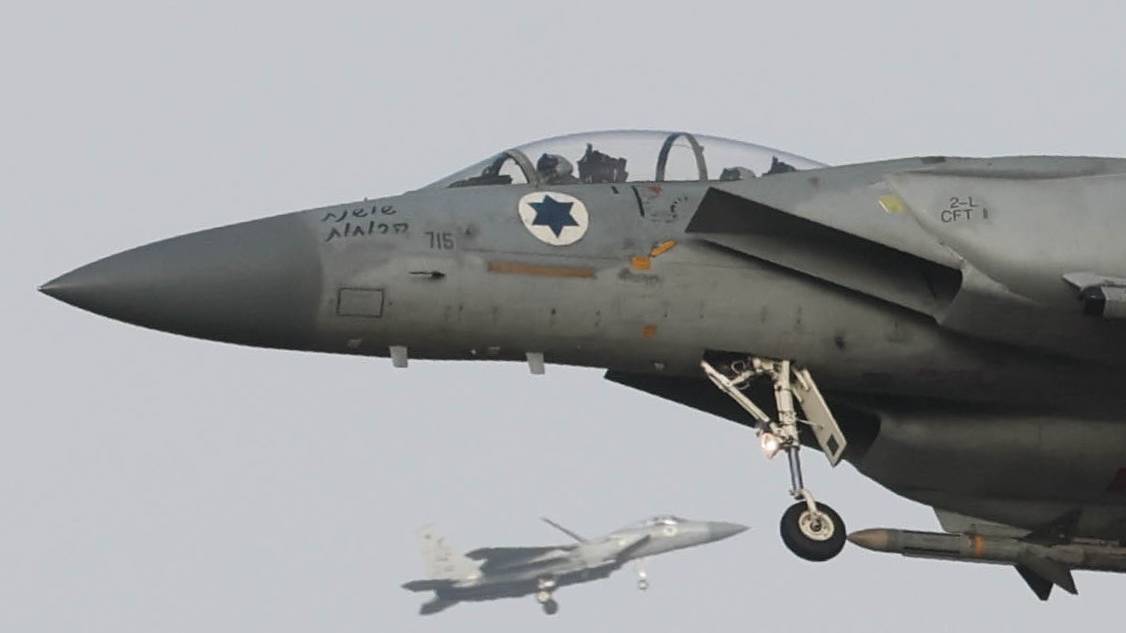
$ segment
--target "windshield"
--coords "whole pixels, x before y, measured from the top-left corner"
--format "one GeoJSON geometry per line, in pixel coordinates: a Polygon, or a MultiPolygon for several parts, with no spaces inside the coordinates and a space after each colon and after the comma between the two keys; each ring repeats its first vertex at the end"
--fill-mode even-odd
{"type": "Polygon", "coordinates": [[[683,132],[633,131],[576,134],[537,141],[500,153],[427,186],[433,188],[520,184],[551,185],[642,182],[737,180],[825,166],[820,163],[796,155],[749,143],[683,132]]]}
{"type": "Polygon", "coordinates": [[[677,525],[685,521],[685,519],[672,515],[660,515],[643,521],[636,525],[639,527],[645,527],[664,526],[677,525]]]}

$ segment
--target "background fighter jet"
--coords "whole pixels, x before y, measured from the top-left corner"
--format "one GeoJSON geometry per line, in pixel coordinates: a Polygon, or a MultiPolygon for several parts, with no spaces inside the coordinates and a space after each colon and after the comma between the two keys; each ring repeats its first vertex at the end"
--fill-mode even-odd
{"type": "Polygon", "coordinates": [[[892,491],[935,508],[944,529],[964,540],[917,543],[917,534],[865,533],[854,540],[871,549],[1013,564],[1042,598],[1056,585],[1074,592],[1071,569],[1126,570],[1126,444],[1126,357],[1126,253],[1119,242],[1126,226],[1126,160],[1058,157],[965,158],[923,157],[833,167],[757,146],[683,132],[577,134],[510,149],[414,192],[293,213],[178,237],[105,258],[47,283],[41,290],[71,304],[124,321],[191,336],[257,346],[381,356],[404,368],[410,357],[453,360],[522,360],[537,374],[550,362],[608,368],[608,379],[751,426],[767,456],[786,454],[794,503],[780,521],[782,539],[799,557],[822,562],[839,553],[847,536],[840,515],[813,495],[803,480],[799,448],[816,447],[835,465],[844,459],[892,491]]]}
{"type": "MultiPolygon", "coordinates": [[[[559,587],[606,578],[628,562],[663,553],[718,541],[745,531],[747,526],[734,523],[692,521],[673,516],[660,516],[620,529],[600,538],[588,540],[547,519],[543,520],[576,540],[577,544],[556,546],[480,548],[461,555],[456,554],[443,539],[427,527],[420,532],[422,551],[430,578],[408,582],[402,586],[410,591],[434,591],[434,598],[421,606],[420,613],[424,615],[436,613],[462,601],[483,601],[534,594],[546,614],[555,614],[559,608],[553,594],[559,587]]],[[[639,567],[638,588],[644,590],[649,587],[645,571],[639,567]]]]}

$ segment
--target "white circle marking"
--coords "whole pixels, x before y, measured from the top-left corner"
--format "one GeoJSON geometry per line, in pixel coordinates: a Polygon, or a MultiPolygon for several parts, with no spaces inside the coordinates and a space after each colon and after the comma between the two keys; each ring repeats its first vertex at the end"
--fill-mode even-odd
{"type": "Polygon", "coordinates": [[[583,202],[574,196],[555,192],[533,192],[523,196],[518,203],[518,211],[525,228],[535,237],[541,241],[553,246],[565,246],[575,243],[583,237],[589,227],[590,220],[588,211],[583,202]]]}

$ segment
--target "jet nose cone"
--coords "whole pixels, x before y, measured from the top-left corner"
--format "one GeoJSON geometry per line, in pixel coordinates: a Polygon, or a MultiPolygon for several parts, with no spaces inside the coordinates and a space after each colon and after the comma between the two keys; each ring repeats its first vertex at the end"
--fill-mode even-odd
{"type": "Polygon", "coordinates": [[[741,533],[749,529],[748,526],[736,523],[724,522],[708,522],[708,530],[712,540],[721,540],[741,533]]]}
{"type": "Polygon", "coordinates": [[[54,298],[65,301],[63,297],[66,284],[65,275],[63,275],[38,287],[38,291],[54,298]]]}
{"type": "Polygon", "coordinates": [[[78,268],[41,286],[39,291],[64,302],[101,315],[142,326],[202,338],[261,346],[303,348],[311,342],[320,295],[321,269],[315,239],[297,215],[286,215],[189,234],[129,250],[78,268]]]}

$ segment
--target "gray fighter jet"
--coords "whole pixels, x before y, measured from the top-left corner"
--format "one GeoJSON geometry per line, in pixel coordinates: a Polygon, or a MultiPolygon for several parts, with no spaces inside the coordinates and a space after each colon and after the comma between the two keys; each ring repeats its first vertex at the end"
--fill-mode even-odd
{"type": "MultiPolygon", "coordinates": [[[[574,539],[577,543],[554,546],[479,548],[460,556],[429,527],[420,531],[421,548],[430,578],[405,583],[403,587],[411,591],[434,591],[434,597],[419,608],[422,615],[434,614],[463,601],[482,601],[533,595],[548,615],[554,615],[559,608],[553,593],[561,587],[605,578],[631,561],[643,562],[647,557],[721,540],[745,531],[747,527],[736,523],[692,521],[670,515],[656,517],[612,532],[600,538],[589,540],[547,519],[543,520],[574,539]]],[[[638,565],[638,588],[645,591],[650,584],[644,568],[638,565]]]]}
{"type": "MultiPolygon", "coordinates": [[[[1088,157],[912,158],[831,167],[768,148],[685,133],[588,133],[551,139],[502,152],[428,186],[397,196],[328,206],[186,235],[123,252],[72,271],[41,288],[51,296],[102,315],[179,334],[248,345],[388,357],[400,368],[410,359],[526,361],[533,373],[543,373],[546,362],[608,368],[607,379],[751,426],[766,456],[786,455],[795,504],[782,516],[781,535],[791,550],[810,561],[831,559],[845,545],[845,524],[803,483],[799,448],[819,448],[834,466],[844,459],[892,491],[935,508],[944,530],[963,541],[938,543],[941,558],[1011,563],[1043,598],[1054,584],[1073,592],[1072,569],[1126,571],[1126,357],[1126,160],[1088,157]]],[[[854,540],[875,550],[919,553],[912,533],[886,532],[861,534],[854,540]]]]}

